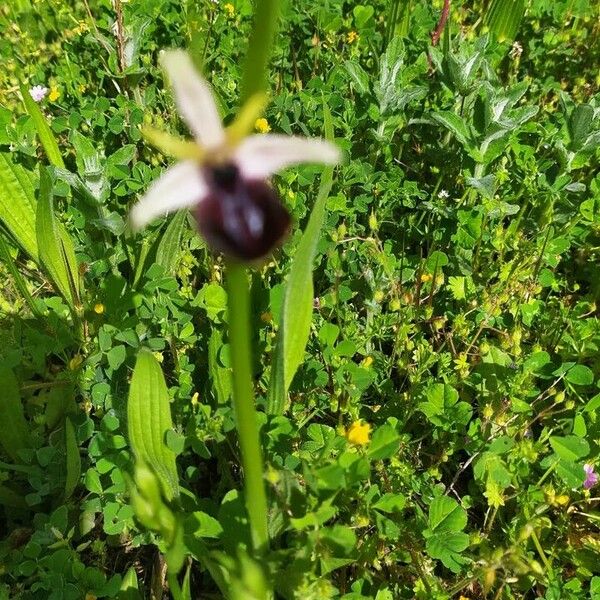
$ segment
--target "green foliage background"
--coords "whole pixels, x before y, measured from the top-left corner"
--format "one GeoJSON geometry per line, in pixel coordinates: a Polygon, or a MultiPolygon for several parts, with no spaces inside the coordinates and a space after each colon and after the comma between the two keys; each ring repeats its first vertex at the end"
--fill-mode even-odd
{"type": "MultiPolygon", "coordinates": [[[[442,3],[310,1],[285,6],[271,71],[272,101],[265,114],[272,131],[323,136],[325,105],[332,114],[335,139],[348,158],[335,174],[315,259],[313,320],[306,355],[292,383],[284,415],[262,415],[273,547],[270,563],[279,596],[286,599],[511,598],[600,599],[598,489],[583,490],[584,466],[598,461],[599,356],[600,126],[598,6],[590,0],[530,1],[515,40],[498,41],[485,20],[487,5],[477,2],[454,6],[439,46],[430,46],[442,3]],[[359,418],[373,426],[370,444],[356,448],[343,434],[359,418]]],[[[187,214],[174,215],[136,237],[126,229],[127,211],[168,162],[141,140],[140,125],[147,122],[186,135],[156,61],[161,47],[189,47],[217,93],[225,122],[234,117],[252,8],[250,2],[147,0],[82,2],[14,0],[0,8],[0,218],[2,225],[0,252],[0,598],[65,599],[131,597],[136,570],[141,597],[162,593],[160,540],[137,524],[127,497],[132,458],[126,437],[128,384],[139,349],[148,347],[161,362],[170,395],[173,426],[165,440],[176,456],[184,499],[195,512],[195,540],[209,548],[233,549],[243,540],[240,462],[234,436],[222,261],[207,251],[187,214]],[[20,92],[38,84],[52,89],[39,108],[58,143],[59,157],[23,104],[20,92]],[[37,219],[38,231],[22,241],[18,234],[37,219]]],[[[253,274],[256,390],[265,407],[285,277],[316,198],[321,167],[289,169],[274,182],[298,224],[283,249],[253,274]]],[[[194,597],[215,597],[216,589],[209,573],[196,564],[190,573],[194,597]]]]}

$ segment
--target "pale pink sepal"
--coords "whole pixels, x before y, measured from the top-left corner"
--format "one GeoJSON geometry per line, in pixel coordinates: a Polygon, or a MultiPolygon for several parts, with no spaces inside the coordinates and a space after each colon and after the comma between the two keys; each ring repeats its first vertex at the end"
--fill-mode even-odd
{"type": "Polygon", "coordinates": [[[187,52],[180,50],[170,50],[164,52],[161,57],[161,63],[171,82],[178,111],[200,144],[207,150],[216,148],[224,142],[225,135],[220,116],[214,101],[211,86],[200,76],[187,52]]]}
{"type": "Polygon", "coordinates": [[[341,154],[338,148],[330,142],[321,139],[296,137],[276,134],[263,134],[250,136],[242,140],[234,152],[234,159],[246,179],[263,179],[291,165],[304,163],[336,164],[341,160],[341,154]]]}
{"type": "Polygon", "coordinates": [[[202,174],[201,168],[197,162],[189,160],[180,162],[169,168],[163,175],[153,182],[144,196],[135,204],[130,213],[130,221],[134,230],[139,230],[155,218],[180,209],[194,206],[206,196],[207,190],[207,185],[202,174]]]}

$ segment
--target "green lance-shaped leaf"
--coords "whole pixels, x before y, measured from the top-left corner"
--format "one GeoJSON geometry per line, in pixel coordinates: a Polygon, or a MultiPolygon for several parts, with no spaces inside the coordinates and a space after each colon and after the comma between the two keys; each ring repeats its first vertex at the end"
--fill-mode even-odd
{"type": "Polygon", "coordinates": [[[77,262],[75,256],[73,243],[67,232],[56,219],[53,208],[52,189],[52,184],[50,176],[44,167],[40,167],[40,194],[36,217],[36,229],[40,260],[50,276],[57,289],[73,311],[79,303],[78,274],[77,262]]]}
{"type": "Polygon", "coordinates": [[[37,103],[33,100],[26,87],[22,84],[20,88],[23,101],[26,109],[33,121],[38,136],[50,163],[55,166],[64,169],[65,167],[56,139],[37,103]]]}
{"type": "Polygon", "coordinates": [[[65,437],[66,461],[65,501],[71,496],[79,482],[81,474],[81,459],[74,427],[68,416],[65,420],[65,437]]]}
{"type": "Polygon", "coordinates": [[[453,133],[454,135],[464,148],[468,149],[472,147],[473,145],[471,133],[467,124],[461,117],[454,113],[449,111],[440,111],[442,112],[433,113],[432,118],[437,122],[453,133]]]}
{"type": "Polygon", "coordinates": [[[177,257],[180,251],[182,234],[186,226],[188,211],[182,210],[175,214],[168,224],[158,244],[155,262],[164,268],[166,273],[170,273],[175,269],[177,257]]]}
{"type": "Polygon", "coordinates": [[[8,456],[15,461],[20,461],[19,451],[30,446],[30,431],[24,413],[17,379],[10,369],[0,366],[0,387],[3,391],[0,395],[0,445],[8,456]]]}
{"type": "Polygon", "coordinates": [[[223,340],[220,330],[214,327],[209,340],[208,349],[208,360],[209,372],[216,395],[218,404],[225,404],[231,398],[232,390],[232,381],[231,370],[221,365],[219,358],[219,354],[223,348],[223,340]]]}
{"type": "Polygon", "coordinates": [[[38,257],[38,250],[35,223],[36,219],[35,210],[36,204],[32,179],[32,174],[20,166],[12,163],[8,154],[0,153],[0,220],[15,240],[35,261],[38,257]]]}
{"type": "MultiPolygon", "coordinates": [[[[298,246],[290,271],[285,289],[281,312],[279,329],[269,387],[267,410],[269,414],[282,414],[285,408],[287,392],[295,374],[303,359],[306,345],[308,341],[313,308],[313,264],[325,217],[325,205],[333,182],[333,168],[327,168],[323,174],[319,191],[310,219],[298,246]]],[[[331,117],[326,105],[324,109],[327,137],[331,140],[331,117]]]]}
{"type": "Polygon", "coordinates": [[[134,568],[132,566],[126,573],[123,579],[117,598],[119,600],[142,600],[142,597],[139,591],[139,586],[137,574],[134,568]]]}
{"type": "Polygon", "coordinates": [[[525,4],[524,0],[492,0],[485,17],[485,22],[488,26],[490,30],[500,42],[512,42],[515,38],[522,21],[525,11],[525,4]]]}
{"type": "Polygon", "coordinates": [[[131,382],[127,409],[128,417],[128,436],[136,459],[148,465],[160,479],[165,497],[170,500],[179,495],[175,454],[165,445],[165,434],[172,426],[169,395],[163,374],[158,362],[150,351],[142,350],[138,355],[131,382]]]}

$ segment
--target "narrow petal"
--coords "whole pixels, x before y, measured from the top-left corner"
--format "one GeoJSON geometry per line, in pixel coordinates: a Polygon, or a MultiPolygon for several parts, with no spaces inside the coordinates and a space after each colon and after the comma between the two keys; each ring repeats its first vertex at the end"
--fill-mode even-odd
{"type": "Polygon", "coordinates": [[[207,149],[215,148],[222,144],[225,138],[224,131],[210,86],[201,76],[195,68],[190,57],[185,51],[177,50],[165,51],[161,59],[161,63],[169,78],[172,85],[178,110],[199,143],[207,149]]]}
{"type": "Polygon", "coordinates": [[[249,179],[263,179],[288,166],[301,163],[312,163],[335,164],[341,160],[341,154],[338,148],[330,142],[320,139],[304,138],[273,134],[247,136],[239,145],[234,154],[234,159],[245,177],[249,179]]]}
{"type": "Polygon", "coordinates": [[[148,126],[143,126],[141,129],[142,136],[163,154],[169,156],[182,160],[192,159],[201,162],[204,157],[204,151],[196,142],[182,139],[172,135],[167,132],[148,126]]]}
{"type": "Polygon", "coordinates": [[[132,209],[130,213],[130,219],[133,229],[139,230],[155,218],[180,209],[196,205],[206,196],[208,188],[198,164],[194,161],[183,161],[169,168],[160,178],[153,182],[144,196],[132,209]]]}

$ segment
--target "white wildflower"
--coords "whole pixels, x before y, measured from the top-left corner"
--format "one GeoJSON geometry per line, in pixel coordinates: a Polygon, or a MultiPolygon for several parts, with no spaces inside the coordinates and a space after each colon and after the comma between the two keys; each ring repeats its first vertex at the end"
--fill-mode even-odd
{"type": "Polygon", "coordinates": [[[45,97],[49,91],[47,87],[40,85],[34,85],[29,91],[30,95],[35,102],[41,102],[45,97]]]}

